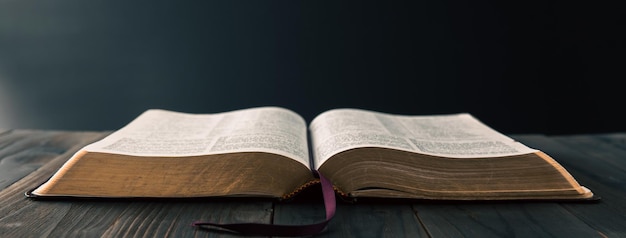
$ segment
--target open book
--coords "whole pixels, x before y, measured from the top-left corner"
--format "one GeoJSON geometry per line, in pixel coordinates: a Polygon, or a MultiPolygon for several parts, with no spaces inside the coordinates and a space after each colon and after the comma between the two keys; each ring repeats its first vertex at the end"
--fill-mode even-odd
{"type": "Polygon", "coordinates": [[[395,115],[357,109],[333,109],[320,114],[308,125],[300,115],[287,109],[276,107],[261,107],[214,114],[192,114],[154,109],[145,112],[126,126],[103,139],[84,147],[71,158],[46,182],[29,193],[35,197],[96,197],[115,198],[136,197],[159,198],[226,197],[232,196],[288,198],[320,181],[313,176],[312,170],[317,170],[331,181],[337,193],[347,198],[361,197],[463,200],[556,199],[587,199],[593,196],[592,192],[579,184],[563,167],[545,153],[523,145],[485,125],[469,114],[415,116],[395,115]]]}

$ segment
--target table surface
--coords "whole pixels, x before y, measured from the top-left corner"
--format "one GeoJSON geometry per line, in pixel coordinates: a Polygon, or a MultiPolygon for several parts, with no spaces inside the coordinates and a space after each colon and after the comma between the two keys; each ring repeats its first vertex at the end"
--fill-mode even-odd
{"type": "MultiPolygon", "coordinates": [[[[575,202],[443,202],[439,203],[414,201],[387,203],[380,202],[348,203],[339,202],[336,215],[327,228],[317,236],[344,237],[626,237],[626,133],[548,136],[542,135],[510,135],[530,147],[539,149],[551,155],[565,167],[581,184],[591,189],[601,200],[593,203],[575,202]]],[[[0,237],[201,237],[236,236],[229,233],[209,232],[191,227],[191,222],[198,220],[208,220],[222,222],[250,222],[284,224],[306,224],[323,220],[325,215],[321,202],[316,200],[283,202],[274,202],[266,200],[142,201],[61,200],[55,201],[34,201],[25,197],[24,193],[48,179],[73,153],[83,146],[106,136],[109,132],[52,131],[30,130],[0,130],[0,223],[0,237]]]]}

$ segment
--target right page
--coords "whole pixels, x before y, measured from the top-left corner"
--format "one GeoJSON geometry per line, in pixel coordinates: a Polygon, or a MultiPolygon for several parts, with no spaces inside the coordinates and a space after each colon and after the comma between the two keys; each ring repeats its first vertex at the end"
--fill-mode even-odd
{"type": "Polygon", "coordinates": [[[593,195],[589,190],[580,186],[564,168],[543,152],[529,148],[490,128],[469,114],[465,113],[455,114],[418,116],[395,115],[357,109],[334,109],[321,114],[312,121],[309,127],[311,133],[314,167],[331,180],[340,194],[350,197],[369,197],[470,200],[537,199],[587,199],[593,195]]]}
{"type": "Polygon", "coordinates": [[[529,148],[498,132],[487,126],[469,114],[465,113],[444,115],[427,115],[415,116],[395,115],[358,109],[335,109],[322,113],[311,122],[310,127],[315,167],[317,169],[330,157],[340,152],[355,148],[368,146],[389,148],[443,157],[466,158],[475,158],[516,155],[536,152],[536,150],[529,148]]]}

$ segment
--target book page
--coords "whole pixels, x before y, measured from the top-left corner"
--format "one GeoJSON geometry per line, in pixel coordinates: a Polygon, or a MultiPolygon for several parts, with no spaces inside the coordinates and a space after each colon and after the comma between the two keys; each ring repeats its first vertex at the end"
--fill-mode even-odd
{"type": "Polygon", "coordinates": [[[280,154],[294,159],[309,167],[309,160],[308,156],[306,123],[302,117],[295,113],[286,109],[275,107],[263,107],[213,114],[190,114],[156,109],[148,110],[124,127],[101,140],[86,147],[87,151],[144,156],[163,156],[172,157],[206,155],[239,152],[266,152],[280,154]]]}
{"type": "Polygon", "coordinates": [[[311,133],[314,161],[316,168],[333,155],[346,150],[361,147],[382,147],[439,156],[462,158],[473,158],[515,155],[535,152],[536,150],[527,147],[492,129],[467,113],[446,115],[416,116],[395,115],[356,109],[336,109],[322,113],[311,122],[309,129],[311,133]]]}

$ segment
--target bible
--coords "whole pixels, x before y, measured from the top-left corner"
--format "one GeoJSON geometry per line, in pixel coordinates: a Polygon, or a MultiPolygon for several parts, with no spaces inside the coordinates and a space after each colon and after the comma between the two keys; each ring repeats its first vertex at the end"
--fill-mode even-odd
{"type": "Polygon", "coordinates": [[[565,168],[544,152],[526,146],[496,131],[468,113],[433,115],[399,115],[352,108],[332,109],[317,115],[309,124],[296,112],[280,107],[257,107],[226,112],[206,114],[187,113],[157,109],[147,110],[122,128],[76,152],[51,178],[27,194],[35,198],[72,197],[81,198],[193,198],[216,197],[262,197],[288,200],[320,181],[312,171],[318,171],[330,181],[337,195],[352,200],[360,198],[395,198],[441,200],[526,200],[541,199],[576,200],[593,198],[593,193],[575,180],[565,168]]]}

